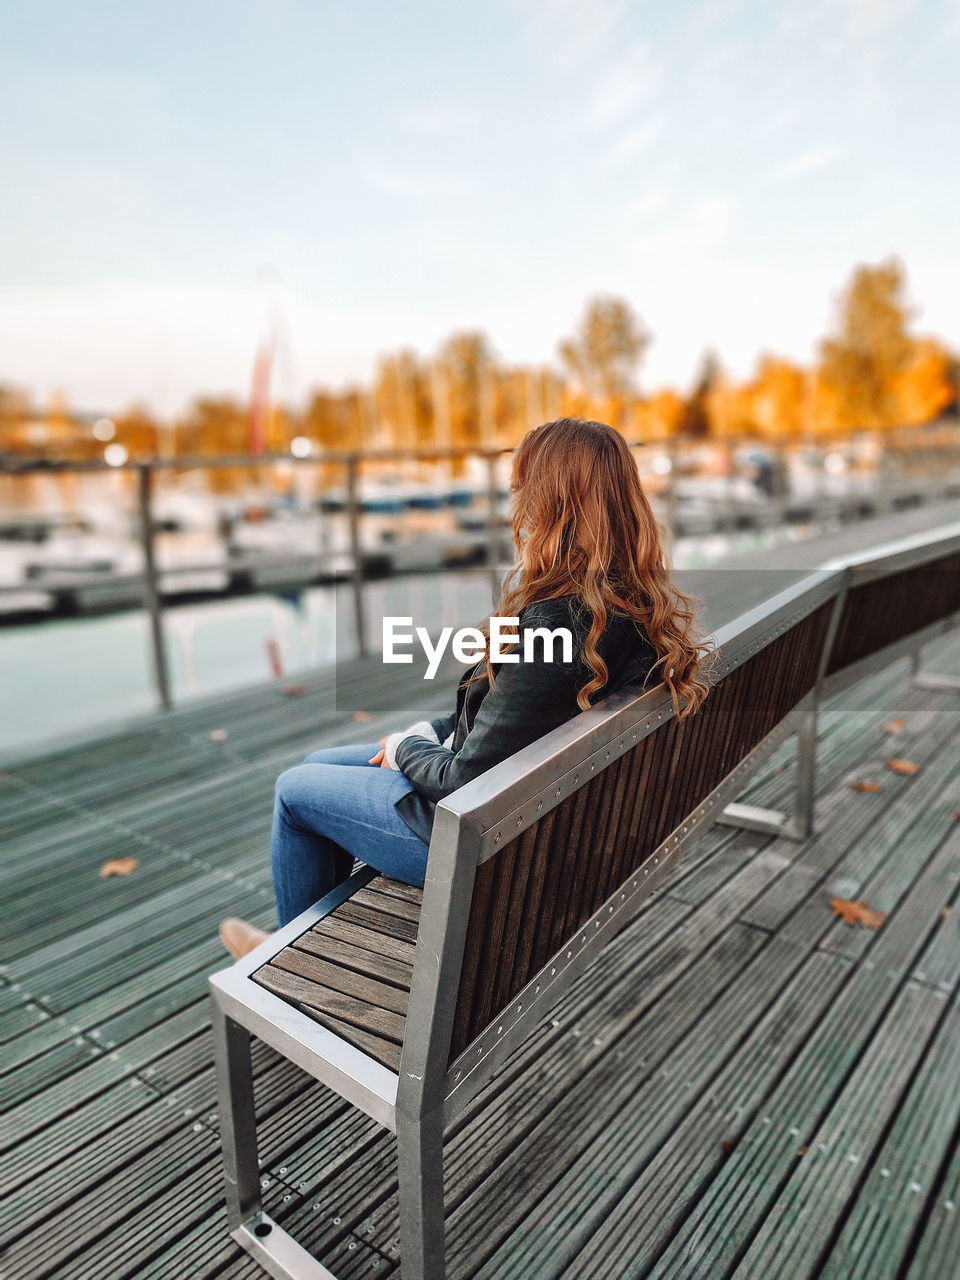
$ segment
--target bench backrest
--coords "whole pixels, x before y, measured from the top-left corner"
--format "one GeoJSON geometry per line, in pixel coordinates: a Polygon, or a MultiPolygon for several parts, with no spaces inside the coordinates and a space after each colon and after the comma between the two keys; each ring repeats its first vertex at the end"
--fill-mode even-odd
{"type": "Polygon", "coordinates": [[[571,983],[594,948],[620,929],[696,828],[712,816],[721,783],[741,789],[748,773],[777,742],[792,711],[812,698],[822,674],[844,575],[825,571],[811,575],[714,634],[715,650],[703,673],[712,689],[698,714],[678,722],[665,684],[644,693],[627,691],[611,696],[462,788],[439,804],[431,847],[401,1069],[400,1106],[408,1080],[419,1089],[451,1091],[456,1080],[472,1076],[474,1093],[481,1061],[498,1059],[521,1038],[518,1028],[548,998],[551,1005],[571,983]],[[611,919],[593,919],[590,939],[583,930],[601,908],[611,919]]]}
{"type": "Polygon", "coordinates": [[[825,692],[831,693],[897,657],[899,652],[916,646],[918,634],[935,632],[951,625],[960,612],[960,532],[932,541],[906,540],[900,549],[880,551],[866,558],[830,561],[829,568],[849,567],[850,579],[825,675],[825,692]]]}
{"type": "Polygon", "coordinates": [[[452,1062],[598,910],[769,734],[815,685],[834,606],[835,581],[802,592],[769,612],[748,643],[724,645],[710,677],[711,691],[698,714],[679,722],[663,687],[636,700],[637,725],[616,733],[595,759],[584,757],[557,789],[550,768],[529,774],[530,798],[501,816],[486,833],[474,886],[450,1050],[452,1062]]]}

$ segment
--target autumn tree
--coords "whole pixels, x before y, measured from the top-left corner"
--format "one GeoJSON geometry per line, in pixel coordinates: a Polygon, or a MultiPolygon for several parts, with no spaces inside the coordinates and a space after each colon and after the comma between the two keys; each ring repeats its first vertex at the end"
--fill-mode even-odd
{"type": "Polygon", "coordinates": [[[125,446],[131,459],[139,459],[155,456],[159,453],[159,428],[156,420],[146,405],[139,403],[113,418],[116,428],[115,440],[125,446]]]}
{"type": "Polygon", "coordinates": [[[861,265],[854,270],[850,283],[839,299],[836,332],[821,343],[820,377],[833,389],[845,429],[893,426],[897,421],[899,408],[897,390],[898,378],[911,359],[912,345],[907,329],[912,314],[904,299],[905,271],[902,262],[894,256],[877,265],[861,265]]]}
{"type": "Polygon", "coordinates": [[[917,424],[929,421],[957,405],[956,362],[944,346],[933,338],[919,338],[912,342],[909,360],[894,379],[894,388],[898,403],[898,421],[908,424],[917,424]]]}
{"type": "Polygon", "coordinates": [[[589,301],[576,335],[559,343],[558,350],[561,360],[573,379],[593,401],[609,406],[615,401],[616,413],[610,415],[623,419],[626,397],[635,392],[636,375],[652,337],[626,301],[617,297],[599,296],[589,301]]]}
{"type": "Polygon", "coordinates": [[[801,367],[788,360],[770,355],[762,355],[759,361],[756,376],[751,386],[751,423],[759,433],[771,438],[783,437],[798,438],[804,430],[807,398],[807,375],[801,367]]]}
{"type": "Polygon", "coordinates": [[[633,415],[634,427],[638,437],[644,442],[665,440],[680,433],[686,406],[684,400],[675,390],[667,388],[661,390],[636,407],[633,415]]]}
{"type": "Polygon", "coordinates": [[[448,400],[447,407],[451,443],[458,446],[482,446],[494,442],[498,417],[498,370],[496,356],[485,333],[477,331],[465,331],[452,335],[442,346],[437,356],[437,362],[443,371],[448,400]]]}
{"type": "Polygon", "coordinates": [[[405,348],[399,352],[381,357],[378,363],[374,389],[374,402],[377,421],[382,434],[381,446],[414,448],[431,442],[433,434],[433,392],[430,368],[413,349],[405,348]]]}
{"type": "Polygon", "coordinates": [[[691,395],[687,401],[681,425],[683,434],[701,438],[709,435],[711,431],[711,400],[722,379],[722,371],[719,360],[714,352],[708,351],[703,356],[691,395]]]}

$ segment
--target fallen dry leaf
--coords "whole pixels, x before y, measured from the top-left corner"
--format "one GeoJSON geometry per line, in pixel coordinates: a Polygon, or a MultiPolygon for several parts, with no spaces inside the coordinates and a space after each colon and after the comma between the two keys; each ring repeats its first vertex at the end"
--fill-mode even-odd
{"type": "Polygon", "coordinates": [[[879,792],[883,789],[881,784],[876,783],[863,780],[856,780],[850,784],[853,789],[863,792],[879,792]]]}
{"type": "Polygon", "coordinates": [[[284,692],[286,696],[301,696],[307,692],[307,686],[303,684],[292,684],[284,687],[284,692]]]}
{"type": "Polygon", "coordinates": [[[99,877],[124,876],[128,875],[139,866],[139,859],[132,857],[108,860],[100,867],[99,877]]]}
{"type": "Polygon", "coordinates": [[[868,927],[878,929],[889,913],[872,910],[863,900],[851,901],[832,897],[830,904],[835,914],[841,917],[846,924],[862,924],[868,927]]]}
{"type": "Polygon", "coordinates": [[[882,725],[881,728],[884,733],[893,734],[901,731],[904,726],[903,718],[897,717],[892,720],[882,725]]]}
{"type": "Polygon", "coordinates": [[[353,712],[351,718],[354,722],[363,723],[367,723],[373,721],[373,715],[367,711],[359,710],[353,712]]]}
{"type": "Polygon", "coordinates": [[[918,765],[914,762],[906,759],[892,758],[887,761],[887,766],[893,771],[899,774],[912,775],[918,771],[918,765]]]}
{"type": "Polygon", "coordinates": [[[721,1149],[726,1153],[730,1153],[734,1149],[735,1143],[729,1140],[725,1140],[721,1142],[721,1149]]]}
{"type": "Polygon", "coordinates": [[[952,907],[949,905],[945,905],[941,910],[941,917],[945,919],[949,917],[952,913],[952,907]]]}
{"type": "Polygon", "coordinates": [[[807,1145],[799,1148],[798,1154],[802,1156],[806,1154],[808,1149],[807,1145]]]}
{"type": "Polygon", "coordinates": [[[210,732],[211,739],[216,742],[220,742],[225,741],[228,737],[228,731],[225,729],[216,729],[210,732]]]}

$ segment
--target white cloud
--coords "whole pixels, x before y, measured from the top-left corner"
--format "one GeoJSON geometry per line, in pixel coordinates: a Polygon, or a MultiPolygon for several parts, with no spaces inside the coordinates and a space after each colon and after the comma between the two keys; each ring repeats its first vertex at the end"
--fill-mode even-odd
{"type": "Polygon", "coordinates": [[[872,41],[884,36],[898,26],[901,22],[915,7],[917,0],[844,0],[846,27],[849,35],[855,42],[872,41]]]}
{"type": "Polygon", "coordinates": [[[840,154],[839,150],[834,147],[826,146],[806,150],[794,156],[779,166],[775,172],[775,176],[779,179],[784,180],[795,178],[824,168],[836,162],[840,154]]]}
{"type": "Polygon", "coordinates": [[[404,116],[401,122],[404,128],[416,133],[433,133],[452,132],[479,123],[481,116],[477,110],[450,103],[428,108],[413,109],[404,116]]]}
{"type": "Polygon", "coordinates": [[[625,163],[660,137],[666,124],[666,115],[662,112],[658,112],[639,124],[628,128],[608,147],[599,155],[598,162],[604,166],[614,166],[625,163]]]}
{"type": "Polygon", "coordinates": [[[648,219],[664,212],[669,204],[669,194],[666,187],[662,184],[653,184],[639,195],[627,201],[622,210],[625,220],[630,221],[648,219]]]}
{"type": "Polygon", "coordinates": [[[585,118],[591,125],[602,126],[614,123],[630,112],[654,90],[660,78],[660,70],[647,41],[636,41],[621,55],[600,69],[596,77],[599,83],[585,109],[585,118]]]}
{"type": "MultiPolygon", "coordinates": [[[[730,192],[715,192],[695,200],[686,211],[671,219],[668,225],[648,229],[639,234],[634,234],[625,248],[624,257],[626,263],[633,267],[649,263],[653,259],[681,263],[691,255],[701,254],[707,250],[718,248],[729,240],[737,205],[737,199],[730,192]]],[[[662,198],[666,205],[666,192],[662,198]]]]}
{"type": "Polygon", "coordinates": [[[476,180],[466,175],[453,173],[403,171],[390,166],[374,155],[369,155],[359,161],[357,168],[361,178],[371,188],[381,194],[424,201],[431,201],[439,199],[465,197],[477,194],[480,188],[476,180]]]}
{"type": "Polygon", "coordinates": [[[515,0],[514,8],[525,19],[522,35],[526,43],[533,46],[538,53],[544,54],[562,70],[577,70],[608,49],[611,38],[615,35],[628,8],[626,0],[515,0]]]}

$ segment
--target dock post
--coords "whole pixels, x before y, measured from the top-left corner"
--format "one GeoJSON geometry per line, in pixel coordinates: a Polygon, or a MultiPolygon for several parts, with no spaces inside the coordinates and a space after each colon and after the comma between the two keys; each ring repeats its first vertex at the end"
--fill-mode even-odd
{"type": "Polygon", "coordinates": [[[359,522],[360,512],[358,489],[358,455],[354,453],[349,455],[346,461],[347,477],[347,500],[351,562],[351,579],[357,656],[362,658],[367,655],[363,592],[363,569],[359,522]]]}
{"type": "Polygon", "coordinates": [[[488,554],[490,579],[494,608],[499,601],[501,586],[498,564],[500,556],[500,534],[498,510],[497,479],[496,469],[497,453],[487,453],[488,525],[488,554]]]}
{"type": "Polygon", "coordinates": [[[140,537],[143,554],[144,600],[149,620],[154,679],[160,707],[168,711],[172,705],[170,694],[158,577],[156,564],[152,510],[152,492],[153,470],[150,465],[139,465],[137,469],[138,475],[138,498],[140,537]]]}

